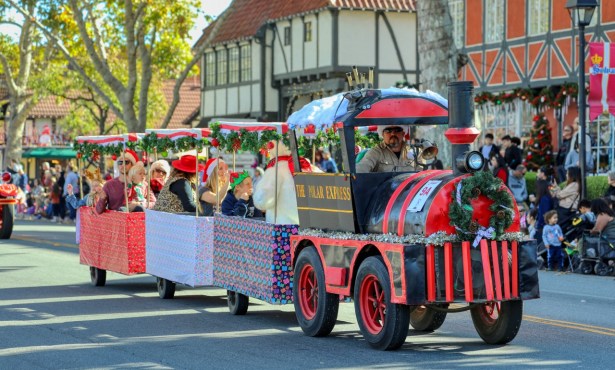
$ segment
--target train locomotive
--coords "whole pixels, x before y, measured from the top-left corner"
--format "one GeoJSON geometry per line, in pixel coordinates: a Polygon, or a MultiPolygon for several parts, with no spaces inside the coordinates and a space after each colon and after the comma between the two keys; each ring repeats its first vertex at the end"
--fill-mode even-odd
{"type": "MultiPolygon", "coordinates": [[[[291,252],[294,269],[293,297],[297,319],[305,334],[312,336],[327,336],[335,326],[340,296],[353,298],[359,327],[367,342],[374,348],[386,350],[399,348],[406,340],[409,325],[419,331],[433,331],[441,326],[448,313],[469,310],[476,330],[484,341],[491,344],[506,344],[517,335],[522,319],[523,300],[539,298],[535,240],[525,240],[520,232],[519,212],[508,188],[483,170],[484,160],[479,152],[468,150],[480,133],[473,125],[473,109],[472,86],[470,82],[449,83],[449,102],[434,95],[396,89],[379,90],[363,88],[346,93],[336,107],[329,126],[319,124],[321,129],[336,129],[340,137],[345,174],[329,174],[296,172],[295,179],[301,233],[291,236],[291,252]],[[421,170],[410,172],[356,173],[355,132],[359,126],[440,125],[449,124],[445,134],[451,144],[452,170],[421,170]]],[[[289,119],[290,128],[298,129],[314,124],[314,114],[302,112],[296,120],[289,119]]],[[[296,137],[291,129],[290,141],[296,168],[300,168],[296,137]]]]}

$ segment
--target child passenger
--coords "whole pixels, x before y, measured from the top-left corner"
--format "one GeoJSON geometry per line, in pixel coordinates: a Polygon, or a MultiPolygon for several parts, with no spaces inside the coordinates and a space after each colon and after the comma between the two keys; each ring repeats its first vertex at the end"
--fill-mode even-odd
{"type": "Polygon", "coordinates": [[[229,216],[240,216],[245,218],[264,217],[263,213],[254,206],[252,195],[253,191],[252,179],[247,171],[240,173],[232,173],[230,177],[230,189],[227,194],[222,203],[222,214],[229,216]]]}
{"type": "Polygon", "coordinates": [[[563,271],[562,241],[564,240],[563,234],[558,222],[558,218],[557,211],[551,210],[544,215],[544,219],[546,224],[544,227],[542,236],[544,244],[548,251],[547,262],[547,271],[554,271],[558,267],[559,271],[563,271]]]}

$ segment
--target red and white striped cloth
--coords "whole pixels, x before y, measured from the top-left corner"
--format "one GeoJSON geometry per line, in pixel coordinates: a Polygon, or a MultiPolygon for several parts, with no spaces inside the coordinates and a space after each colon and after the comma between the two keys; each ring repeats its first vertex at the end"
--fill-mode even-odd
{"type": "Polygon", "coordinates": [[[127,133],[129,134],[113,135],[87,136],[77,136],[76,141],[80,144],[88,143],[91,144],[95,144],[103,146],[115,145],[123,143],[131,142],[135,142],[141,139],[145,135],[141,133],[127,133]]]}
{"type": "Polygon", "coordinates": [[[147,129],[145,134],[155,133],[158,138],[168,138],[173,141],[177,140],[181,138],[190,137],[197,139],[204,139],[211,140],[211,130],[207,128],[193,128],[191,129],[147,129]]]}

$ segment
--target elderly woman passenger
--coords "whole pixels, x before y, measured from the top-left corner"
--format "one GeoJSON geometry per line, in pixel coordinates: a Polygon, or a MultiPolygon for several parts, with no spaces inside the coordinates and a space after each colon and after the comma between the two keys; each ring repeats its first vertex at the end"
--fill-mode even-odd
{"type": "Polygon", "coordinates": [[[169,177],[170,173],[170,167],[168,161],[164,160],[159,160],[152,163],[150,167],[150,188],[153,194],[157,197],[164,186],[169,177]]]}

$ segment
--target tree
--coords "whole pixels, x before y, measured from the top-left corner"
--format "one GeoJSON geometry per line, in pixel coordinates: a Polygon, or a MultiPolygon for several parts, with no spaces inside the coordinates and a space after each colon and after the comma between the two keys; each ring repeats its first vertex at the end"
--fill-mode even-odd
{"type": "MultiPolygon", "coordinates": [[[[436,92],[446,98],[448,94],[447,82],[457,81],[457,50],[454,43],[453,34],[453,26],[448,4],[448,0],[416,1],[418,24],[418,52],[420,56],[420,84],[422,89],[436,92]]],[[[436,143],[439,148],[449,148],[450,144],[446,139],[444,135],[445,128],[441,126],[435,129],[423,127],[418,130],[419,136],[436,143]]],[[[438,156],[444,164],[451,163],[450,150],[440,150],[438,156]]]]}
{"type": "MultiPolygon", "coordinates": [[[[43,32],[50,42],[56,42],[70,67],[109,108],[118,118],[125,122],[128,130],[134,132],[143,132],[147,126],[153,79],[176,78],[174,93],[179,97],[179,87],[195,66],[206,46],[204,45],[191,56],[187,38],[197,13],[200,0],[159,1],[149,0],[68,0],[66,4],[50,1],[56,8],[52,15],[53,29],[36,19],[32,11],[17,4],[16,0],[5,0],[43,32]],[[87,73],[89,65],[93,68],[94,74],[87,73]]],[[[167,126],[179,99],[169,107],[162,126],[167,126]]]]}
{"type": "Polygon", "coordinates": [[[528,142],[525,163],[526,167],[531,170],[537,170],[544,166],[552,166],[553,162],[553,148],[551,144],[552,140],[551,129],[549,126],[549,121],[542,112],[533,117],[533,126],[530,132],[531,137],[528,142]]]}
{"type": "MultiPolygon", "coordinates": [[[[39,95],[39,91],[32,86],[38,76],[43,75],[53,57],[54,42],[43,46],[39,43],[40,35],[36,31],[33,20],[27,17],[21,22],[10,19],[7,15],[7,9],[4,4],[0,4],[0,11],[3,17],[2,23],[11,25],[19,28],[19,39],[16,43],[8,37],[3,37],[0,43],[0,62],[5,80],[9,93],[9,103],[7,113],[8,117],[7,124],[8,137],[5,156],[6,161],[13,159],[20,160],[21,154],[24,126],[29,113],[34,106],[39,95]]],[[[36,1],[32,0],[22,0],[22,6],[31,14],[37,13],[36,1]]]]}

